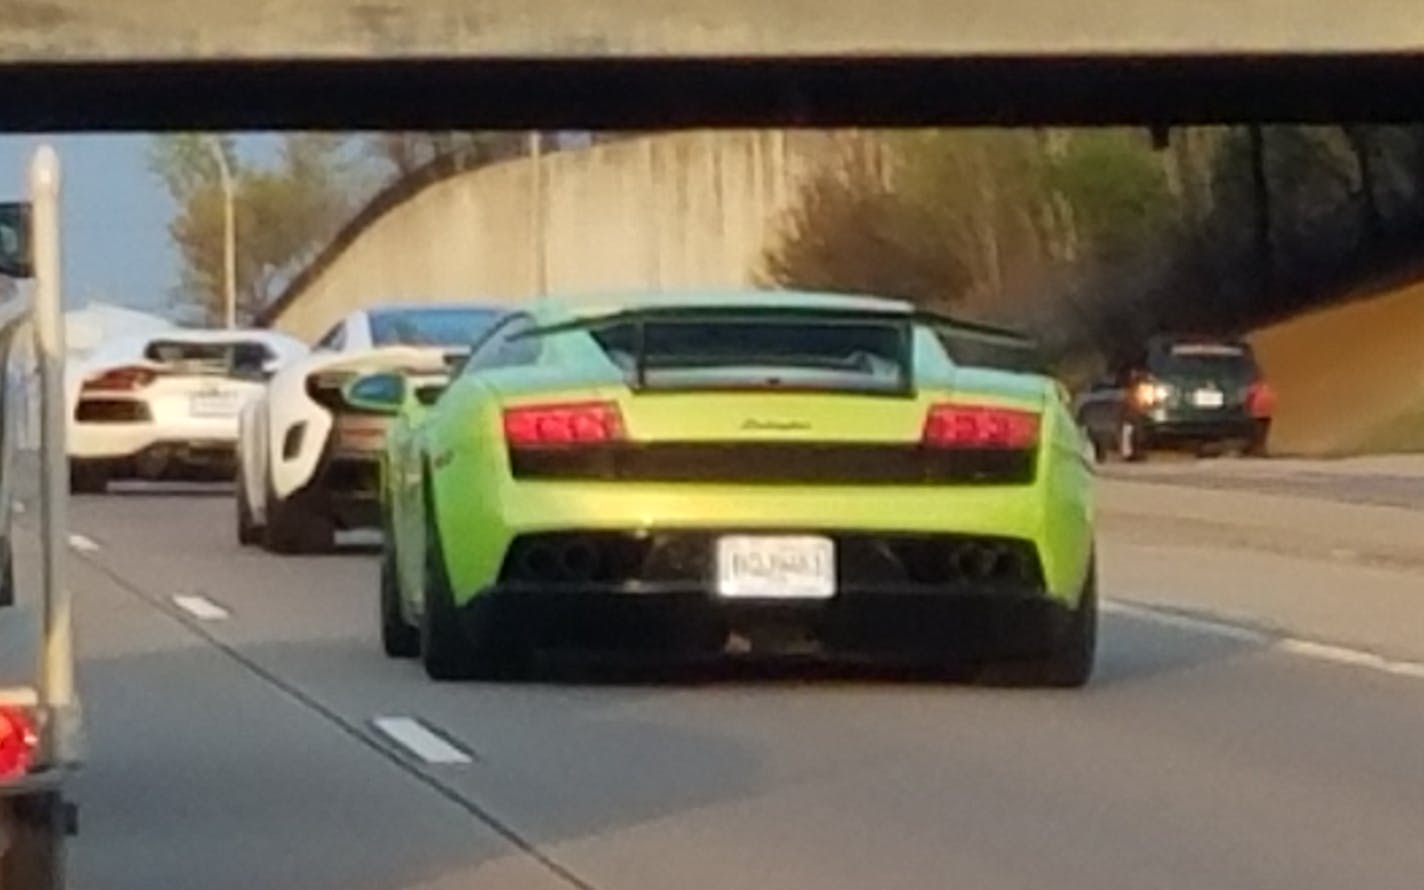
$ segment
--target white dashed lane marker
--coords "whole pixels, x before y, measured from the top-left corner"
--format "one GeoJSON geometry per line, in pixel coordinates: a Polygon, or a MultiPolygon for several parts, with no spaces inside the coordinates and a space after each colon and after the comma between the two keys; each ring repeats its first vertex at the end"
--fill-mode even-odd
{"type": "Polygon", "coordinates": [[[206,621],[224,620],[230,617],[230,613],[227,609],[203,596],[195,595],[175,595],[172,599],[175,605],[196,618],[206,621]]]}
{"type": "Polygon", "coordinates": [[[1424,680],[1424,662],[1394,659],[1370,651],[1273,633],[1220,620],[1183,615],[1166,609],[1116,601],[1103,603],[1104,612],[1119,614],[1182,630],[1264,646],[1268,649],[1301,657],[1371,670],[1395,676],[1424,680]]]}
{"type": "Polygon", "coordinates": [[[376,717],[372,722],[376,729],[388,738],[425,762],[431,764],[467,764],[472,762],[471,756],[428,728],[417,719],[403,716],[376,717]]]}
{"type": "Polygon", "coordinates": [[[72,548],[78,551],[89,553],[96,552],[101,549],[99,544],[92,539],[82,534],[72,532],[69,536],[69,543],[72,548]]]}

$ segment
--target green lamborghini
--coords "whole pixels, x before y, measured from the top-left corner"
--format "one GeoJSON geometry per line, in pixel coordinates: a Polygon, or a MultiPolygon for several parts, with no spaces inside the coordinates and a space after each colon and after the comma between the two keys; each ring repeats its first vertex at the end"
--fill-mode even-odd
{"type": "Polygon", "coordinates": [[[515,677],[543,650],[569,650],[670,657],[793,651],[838,659],[888,659],[925,665],[996,664],[1022,682],[1078,687],[1093,671],[1096,629],[1091,453],[1052,378],[984,355],[1012,355],[1027,343],[1014,335],[921,312],[900,301],[803,293],[753,292],[536,301],[513,308],[478,341],[448,380],[373,373],[347,384],[349,403],[394,416],[381,473],[385,534],[379,608],[384,649],[394,657],[420,657],[432,679],[515,677]]]}

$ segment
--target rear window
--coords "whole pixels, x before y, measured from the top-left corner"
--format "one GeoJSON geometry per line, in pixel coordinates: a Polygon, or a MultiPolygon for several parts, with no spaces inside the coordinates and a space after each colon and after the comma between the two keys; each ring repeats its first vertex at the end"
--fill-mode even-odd
{"type": "Polygon", "coordinates": [[[149,343],[144,352],[145,359],[185,372],[243,376],[261,373],[268,362],[277,356],[267,344],[256,341],[200,342],[173,340],[156,340],[149,343]]]}
{"type": "MultiPolygon", "coordinates": [[[[642,343],[643,366],[647,378],[692,383],[744,382],[750,384],[886,388],[905,385],[906,329],[893,323],[835,323],[722,320],[645,322],[642,343]]],[[[635,370],[639,349],[637,325],[621,324],[593,332],[593,336],[610,357],[630,374],[635,370]]]]}
{"type": "Polygon", "coordinates": [[[1165,376],[1206,377],[1216,379],[1247,380],[1257,376],[1258,370],[1251,349],[1245,345],[1225,343],[1177,343],[1160,348],[1151,359],[1151,370],[1165,376]]]}
{"type": "Polygon", "coordinates": [[[373,343],[378,346],[399,345],[422,346],[469,346],[497,320],[500,314],[493,310],[452,308],[423,308],[406,310],[382,310],[369,315],[373,343]]]}

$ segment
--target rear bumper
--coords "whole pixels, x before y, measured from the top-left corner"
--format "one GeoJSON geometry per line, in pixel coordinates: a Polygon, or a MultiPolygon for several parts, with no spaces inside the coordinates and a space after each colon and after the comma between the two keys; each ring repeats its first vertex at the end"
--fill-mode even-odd
{"type": "Polygon", "coordinates": [[[70,453],[70,459],[103,465],[108,475],[114,477],[138,476],[147,478],[165,475],[173,471],[209,473],[225,477],[236,474],[236,444],[229,440],[161,440],[140,448],[136,451],[102,455],[70,453]]]}
{"type": "Polygon", "coordinates": [[[461,609],[466,632],[474,638],[492,633],[538,650],[603,653],[615,652],[681,656],[709,655],[725,651],[729,640],[738,636],[750,643],[752,653],[813,655],[834,658],[887,658],[899,661],[937,663],[963,660],[1029,658],[1049,652],[1073,619],[1072,609],[1032,589],[1002,590],[966,589],[936,593],[889,588],[838,594],[827,601],[751,601],[722,599],[703,589],[687,587],[625,594],[596,589],[550,591],[497,587],[484,590],[461,609]]]}
{"type": "Polygon", "coordinates": [[[1164,419],[1147,419],[1142,422],[1142,431],[1150,443],[1164,445],[1232,441],[1249,441],[1254,439],[1267,421],[1246,415],[1232,415],[1227,417],[1208,419],[1193,418],[1185,419],[1168,417],[1164,419]]]}
{"type": "Polygon", "coordinates": [[[135,457],[152,448],[201,450],[220,449],[235,453],[237,433],[236,419],[178,424],[158,424],[150,422],[124,423],[96,423],[71,421],[67,431],[67,450],[70,457],[82,459],[118,459],[135,457]]]}

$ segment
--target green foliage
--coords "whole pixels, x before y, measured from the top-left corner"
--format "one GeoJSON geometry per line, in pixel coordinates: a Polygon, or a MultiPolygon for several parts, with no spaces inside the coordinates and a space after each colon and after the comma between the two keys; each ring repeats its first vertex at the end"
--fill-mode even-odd
{"type": "Polygon", "coordinates": [[[241,323],[257,312],[291,276],[301,269],[349,216],[360,179],[360,166],[346,156],[348,139],[339,135],[298,133],[285,136],[275,159],[262,166],[246,162],[235,153],[233,140],[197,134],[179,134],[156,137],[150,149],[150,167],[163,182],[178,207],[168,231],[181,252],[183,264],[174,301],[210,322],[224,317],[224,192],[215,146],[224,151],[233,178],[236,236],[238,318],[241,323]]]}
{"type": "Polygon", "coordinates": [[[788,224],[766,254],[767,278],[782,285],[834,287],[838,282],[900,295],[1032,330],[1066,363],[1086,368],[1152,332],[1171,328],[1235,334],[1417,266],[1424,225],[1424,127],[1265,127],[1175,128],[1165,149],[1154,148],[1147,132],[1133,129],[1027,130],[968,129],[904,132],[874,139],[893,159],[889,177],[844,176],[842,160],[804,183],[788,224]]]}
{"type": "Polygon", "coordinates": [[[1101,257],[1114,257],[1140,250],[1153,241],[1173,219],[1174,211],[1162,164],[1151,151],[1145,133],[1116,130],[1075,133],[1059,156],[1048,155],[1044,168],[1044,183],[1048,190],[1061,195],[1071,209],[1081,234],[1092,252],[1101,257]]]}

